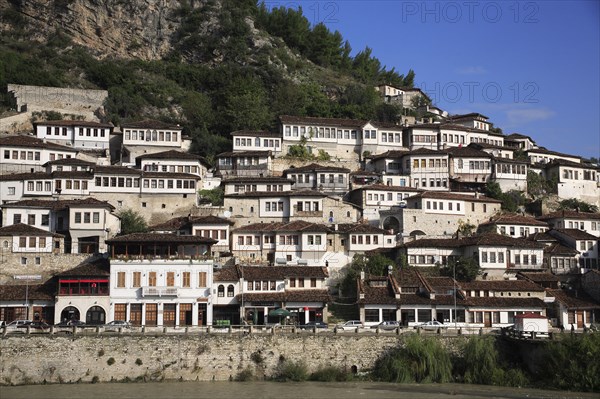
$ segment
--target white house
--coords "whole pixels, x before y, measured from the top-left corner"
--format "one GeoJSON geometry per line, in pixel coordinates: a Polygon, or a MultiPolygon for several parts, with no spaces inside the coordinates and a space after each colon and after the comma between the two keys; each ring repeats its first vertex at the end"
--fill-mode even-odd
{"type": "Polygon", "coordinates": [[[561,210],[556,212],[551,213],[540,216],[538,219],[549,224],[552,228],[559,229],[578,229],[600,238],[600,213],[583,212],[566,210],[561,210]]]}
{"type": "Polygon", "coordinates": [[[546,164],[544,168],[544,174],[547,180],[556,181],[556,194],[561,198],[566,199],[575,198],[599,206],[600,204],[600,168],[595,166],[583,164],[562,159],[555,159],[546,164]]]}
{"type": "Polygon", "coordinates": [[[148,172],[156,172],[183,173],[196,175],[202,178],[204,177],[209,166],[205,159],[200,156],[176,150],[170,150],[161,152],[141,155],[136,158],[136,162],[139,169],[148,172]]]}
{"type": "Polygon", "coordinates": [[[51,141],[61,145],[70,146],[74,148],[85,150],[91,149],[95,150],[99,149],[104,150],[109,149],[109,140],[113,130],[113,125],[103,123],[73,120],[60,120],[56,121],[42,121],[34,123],[34,132],[39,139],[51,141]]]}
{"type": "Polygon", "coordinates": [[[492,231],[498,234],[506,235],[515,238],[525,238],[534,233],[540,233],[548,230],[549,228],[548,223],[529,217],[518,214],[502,214],[500,215],[494,216],[488,221],[479,224],[478,231],[482,232],[487,231],[492,231]]]}
{"type": "Polygon", "coordinates": [[[241,130],[232,132],[231,134],[233,142],[233,151],[271,151],[275,156],[282,151],[281,140],[282,142],[281,134],[277,132],[242,130],[241,130]]]}
{"type": "Polygon", "coordinates": [[[0,138],[0,152],[2,161],[0,164],[0,174],[34,172],[44,170],[43,165],[50,161],[66,158],[74,158],[77,154],[77,150],[73,148],[49,142],[32,136],[24,135],[11,135],[0,138]]]}
{"type": "Polygon", "coordinates": [[[596,269],[600,264],[598,236],[597,237],[578,229],[566,229],[553,229],[549,231],[549,234],[558,239],[559,242],[568,247],[577,250],[579,253],[579,264],[583,273],[585,269],[596,269]]]}
{"type": "Polygon", "coordinates": [[[121,125],[121,130],[123,134],[122,143],[123,147],[121,157],[121,163],[134,163],[137,157],[141,155],[174,150],[188,151],[191,144],[190,139],[183,136],[182,127],[178,125],[166,123],[154,120],[144,120],[135,122],[125,123],[121,125]]]}
{"type": "Polygon", "coordinates": [[[329,193],[337,193],[342,194],[348,192],[350,170],[342,167],[328,166],[324,166],[313,163],[305,166],[287,169],[283,171],[283,175],[294,181],[294,189],[306,189],[317,190],[329,193]]]}
{"type": "Polygon", "coordinates": [[[139,233],[117,237],[106,242],[110,245],[110,302],[109,319],[118,320],[130,320],[135,324],[149,326],[203,326],[213,324],[212,311],[213,261],[205,255],[210,253],[210,247],[217,241],[199,236],[180,236],[171,234],[139,233]]]}
{"type": "Polygon", "coordinates": [[[105,240],[120,232],[120,220],[113,214],[114,208],[109,203],[90,198],[71,200],[24,200],[2,205],[3,221],[5,226],[21,223],[25,223],[40,229],[65,235],[65,253],[93,253],[106,251],[105,240]]]}

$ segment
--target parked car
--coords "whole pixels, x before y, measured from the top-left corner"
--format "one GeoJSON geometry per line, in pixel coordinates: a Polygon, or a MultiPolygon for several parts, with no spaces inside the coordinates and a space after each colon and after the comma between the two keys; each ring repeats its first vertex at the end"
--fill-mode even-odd
{"type": "Polygon", "coordinates": [[[298,324],[298,328],[303,329],[311,329],[315,328],[320,329],[326,329],[328,328],[328,324],[323,322],[317,321],[310,321],[305,324],[299,325],[298,324]]]}
{"type": "Polygon", "coordinates": [[[436,320],[432,320],[421,324],[414,327],[416,328],[420,328],[426,330],[431,330],[446,329],[449,327],[448,326],[436,320]]]}
{"type": "Polygon", "coordinates": [[[104,325],[104,330],[107,331],[118,331],[119,328],[126,329],[130,329],[132,325],[128,322],[123,320],[114,320],[104,325]]]}
{"type": "Polygon", "coordinates": [[[22,326],[23,326],[32,322],[31,320],[14,320],[6,325],[6,328],[7,332],[14,331],[23,331],[21,330],[17,330],[22,326]]]}
{"type": "Polygon", "coordinates": [[[384,321],[376,325],[372,326],[371,325],[371,329],[375,329],[379,328],[381,330],[394,330],[401,327],[400,323],[397,321],[384,321]]]}
{"type": "Polygon", "coordinates": [[[51,326],[48,324],[42,321],[33,321],[31,322],[22,324],[17,326],[17,328],[21,329],[25,329],[29,328],[32,330],[37,330],[44,331],[48,330],[51,326]]]}
{"type": "Polygon", "coordinates": [[[80,328],[84,328],[86,325],[86,323],[80,320],[71,320],[67,321],[63,321],[59,323],[55,324],[55,327],[63,328],[67,328],[75,326],[75,327],[80,328]]]}
{"type": "Polygon", "coordinates": [[[348,330],[354,330],[357,328],[364,328],[364,325],[362,321],[358,320],[350,320],[341,325],[338,325],[337,328],[343,330],[343,331],[348,330]]]}

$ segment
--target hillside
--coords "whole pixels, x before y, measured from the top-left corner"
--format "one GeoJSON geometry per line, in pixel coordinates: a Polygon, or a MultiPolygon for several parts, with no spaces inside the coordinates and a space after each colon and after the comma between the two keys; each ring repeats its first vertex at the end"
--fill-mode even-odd
{"type": "Polygon", "coordinates": [[[179,123],[195,141],[194,151],[209,158],[230,147],[229,132],[241,129],[273,129],[280,114],[360,118],[393,121],[401,110],[394,106],[382,103],[372,88],[375,83],[384,82],[402,86],[412,86],[414,71],[409,71],[405,76],[384,68],[367,47],[352,58],[350,45],[339,32],[332,32],[322,24],[312,26],[300,11],[282,8],[270,10],[254,1],[212,0],[199,1],[151,0],[116,1],[112,0],[0,0],[0,87],[2,91],[0,112],[7,110],[6,83],[109,90],[105,120],[117,124],[130,120],[149,117],[179,123]]]}

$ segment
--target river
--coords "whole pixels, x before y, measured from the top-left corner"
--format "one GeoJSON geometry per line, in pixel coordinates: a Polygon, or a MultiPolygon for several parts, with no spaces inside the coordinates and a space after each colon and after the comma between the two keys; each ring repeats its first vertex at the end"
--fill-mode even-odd
{"type": "Polygon", "coordinates": [[[308,399],[329,398],[356,399],[402,398],[417,399],[459,398],[476,399],[519,399],[523,398],[536,399],[599,398],[598,394],[513,388],[490,386],[455,384],[398,384],[365,382],[323,383],[315,382],[289,383],[261,382],[182,382],[70,384],[40,385],[8,387],[0,385],[0,399],[55,399],[75,398],[96,399],[105,398],[122,399],[135,398],[152,399],[175,398],[179,399],[214,398],[232,398],[291,399],[304,398],[308,399]]]}

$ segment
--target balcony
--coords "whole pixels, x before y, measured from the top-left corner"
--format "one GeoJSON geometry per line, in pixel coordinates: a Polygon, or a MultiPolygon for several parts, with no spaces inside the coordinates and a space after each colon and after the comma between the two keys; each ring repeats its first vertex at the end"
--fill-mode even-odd
{"type": "Polygon", "coordinates": [[[179,297],[179,287],[167,287],[147,286],[143,286],[142,289],[142,297],[179,297]]]}

